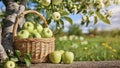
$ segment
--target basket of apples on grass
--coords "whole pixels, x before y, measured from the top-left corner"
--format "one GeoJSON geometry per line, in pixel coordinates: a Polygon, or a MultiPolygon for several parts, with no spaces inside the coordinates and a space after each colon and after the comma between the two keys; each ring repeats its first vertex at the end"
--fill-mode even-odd
{"type": "Polygon", "coordinates": [[[29,53],[31,57],[31,59],[30,59],[32,63],[46,62],[50,59],[48,59],[48,54],[49,54],[54,51],[55,48],[54,43],[55,38],[53,36],[53,31],[52,33],[51,29],[48,28],[48,25],[46,20],[39,12],[32,10],[27,10],[29,11],[25,11],[17,16],[16,20],[14,24],[13,31],[13,41],[15,50],[19,50],[20,51],[22,55],[20,56],[22,57],[27,53],[29,53]],[[29,13],[34,14],[35,14],[39,16],[41,18],[44,23],[45,27],[43,28],[39,23],[25,22],[23,25],[21,30],[17,32],[18,24],[19,20],[27,14],[29,13]]]}

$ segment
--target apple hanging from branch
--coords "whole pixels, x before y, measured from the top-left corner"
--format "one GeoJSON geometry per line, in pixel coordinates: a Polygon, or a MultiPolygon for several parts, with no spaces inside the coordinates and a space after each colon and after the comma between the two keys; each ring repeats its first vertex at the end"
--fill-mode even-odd
{"type": "Polygon", "coordinates": [[[51,0],[42,0],[42,4],[45,6],[49,6],[51,2],[51,0]]]}
{"type": "Polygon", "coordinates": [[[62,3],[62,0],[52,0],[52,4],[56,5],[60,5],[58,4],[62,3]]]}
{"type": "Polygon", "coordinates": [[[58,20],[62,17],[61,16],[59,12],[55,12],[52,14],[52,18],[57,21],[58,20]]]}

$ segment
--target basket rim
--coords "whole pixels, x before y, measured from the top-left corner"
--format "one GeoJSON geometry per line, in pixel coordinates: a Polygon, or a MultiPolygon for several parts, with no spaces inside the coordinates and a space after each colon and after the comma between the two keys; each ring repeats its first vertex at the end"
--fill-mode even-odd
{"type": "Polygon", "coordinates": [[[31,42],[35,42],[39,41],[46,42],[51,42],[55,40],[55,38],[54,37],[48,38],[24,38],[20,39],[16,37],[14,37],[14,42],[18,42],[16,41],[21,42],[29,42],[27,41],[31,42]]]}

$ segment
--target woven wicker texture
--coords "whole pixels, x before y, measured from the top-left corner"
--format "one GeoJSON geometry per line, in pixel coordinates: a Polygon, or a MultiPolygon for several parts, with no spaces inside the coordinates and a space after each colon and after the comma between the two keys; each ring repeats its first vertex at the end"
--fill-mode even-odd
{"type": "Polygon", "coordinates": [[[17,16],[13,29],[13,41],[15,49],[20,51],[22,54],[21,58],[22,57],[27,53],[30,53],[31,55],[31,62],[34,63],[45,62],[49,61],[48,56],[49,53],[53,52],[55,48],[54,43],[54,39],[55,41],[54,37],[50,38],[40,38],[42,39],[33,38],[19,39],[16,37],[17,35],[18,21],[19,23],[20,18],[24,17],[26,14],[30,13],[38,15],[43,21],[45,26],[48,27],[48,25],[46,19],[38,12],[31,10],[27,10],[29,11],[24,11],[24,12],[17,16]]]}

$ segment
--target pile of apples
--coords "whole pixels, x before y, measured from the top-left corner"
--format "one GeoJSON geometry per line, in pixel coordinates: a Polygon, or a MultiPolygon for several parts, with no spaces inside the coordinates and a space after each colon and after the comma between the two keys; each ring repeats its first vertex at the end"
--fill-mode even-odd
{"type": "Polygon", "coordinates": [[[26,38],[50,38],[54,35],[53,34],[52,30],[48,28],[44,28],[38,23],[29,22],[25,22],[23,25],[22,29],[18,32],[17,37],[17,38],[21,39],[26,38]]]}
{"type": "Polygon", "coordinates": [[[74,58],[74,54],[72,52],[66,51],[64,53],[64,50],[57,50],[49,54],[49,58],[51,62],[56,64],[64,62],[62,63],[66,64],[71,64],[73,62],[74,58]]]}

